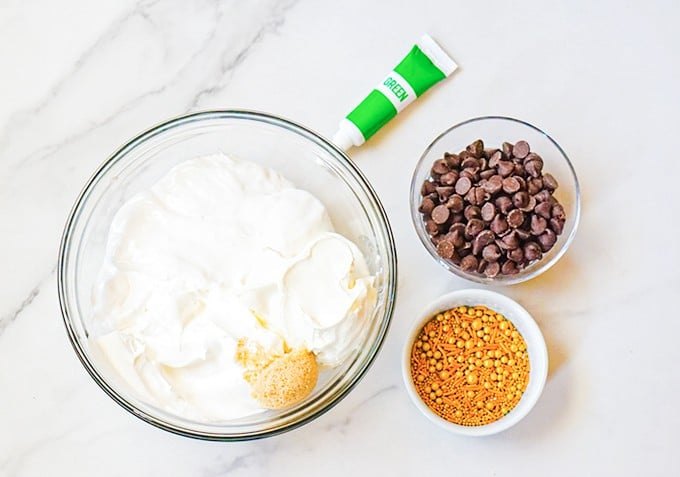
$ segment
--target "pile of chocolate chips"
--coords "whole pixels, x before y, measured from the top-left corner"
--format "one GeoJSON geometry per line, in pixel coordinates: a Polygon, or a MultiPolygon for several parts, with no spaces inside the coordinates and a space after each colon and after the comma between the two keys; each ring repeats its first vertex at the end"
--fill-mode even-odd
{"type": "Polygon", "coordinates": [[[550,250],[563,230],[566,217],[564,207],[552,196],[559,184],[551,174],[543,172],[544,159],[531,151],[528,142],[503,143],[502,149],[485,149],[483,140],[477,140],[458,154],[445,153],[444,158],[434,161],[429,178],[423,183],[421,191],[422,199],[419,210],[422,214],[426,230],[441,257],[449,260],[466,272],[475,272],[491,277],[515,274],[532,263],[541,259],[543,254],[550,250]]]}

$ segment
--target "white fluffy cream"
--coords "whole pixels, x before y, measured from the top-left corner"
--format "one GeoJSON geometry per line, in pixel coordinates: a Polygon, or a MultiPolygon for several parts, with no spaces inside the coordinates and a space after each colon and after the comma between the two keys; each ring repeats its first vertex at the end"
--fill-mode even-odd
{"type": "Polygon", "coordinates": [[[279,354],[290,348],[306,348],[314,352],[321,366],[336,366],[353,351],[375,302],[374,280],[359,249],[350,241],[335,232],[324,206],[311,193],[298,189],[278,173],[249,162],[216,155],[189,160],[175,167],[149,190],[138,194],[122,206],[111,224],[106,256],[99,281],[94,292],[93,346],[137,396],[160,408],[187,418],[213,421],[237,418],[260,411],[235,359],[237,341],[244,337],[263,346],[269,352],[279,354]]]}

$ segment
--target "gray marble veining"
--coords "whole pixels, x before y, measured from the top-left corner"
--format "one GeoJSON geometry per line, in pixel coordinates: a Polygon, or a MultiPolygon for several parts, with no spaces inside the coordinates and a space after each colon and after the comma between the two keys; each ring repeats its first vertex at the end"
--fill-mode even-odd
{"type": "Polygon", "coordinates": [[[680,283],[675,269],[680,260],[672,196],[680,174],[673,152],[680,100],[675,80],[680,70],[677,2],[546,4],[537,0],[476,2],[433,0],[416,4],[352,0],[343,2],[216,0],[107,0],[102,2],[27,0],[3,2],[0,10],[0,248],[0,476],[171,475],[239,476],[256,475],[404,475],[455,470],[469,475],[674,475],[680,473],[680,458],[674,448],[680,437],[680,418],[674,407],[680,395],[676,369],[680,354],[675,338],[680,330],[672,304],[680,283]],[[393,323],[380,355],[357,387],[332,410],[301,428],[264,441],[226,444],[189,440],[157,430],[123,411],[96,386],[76,359],[65,333],[56,296],[55,262],[63,225],[77,195],[93,171],[125,141],[164,119],[200,109],[239,108],[272,111],[331,135],[339,119],[381,79],[423,31],[432,34],[459,62],[461,71],[419,99],[363,147],[350,153],[382,197],[398,246],[401,282],[393,323]],[[485,114],[505,114],[533,122],[549,131],[571,156],[583,186],[583,219],[573,247],[555,267],[534,281],[500,290],[521,302],[535,316],[547,340],[551,362],[549,381],[535,409],[518,426],[490,439],[463,439],[446,434],[426,421],[410,403],[401,385],[400,354],[412,318],[439,293],[471,285],[451,276],[426,255],[410,224],[407,190],[413,166],[427,144],[444,129],[464,119],[485,114]],[[659,224],[661,233],[650,232],[649,224],[659,224]]]}

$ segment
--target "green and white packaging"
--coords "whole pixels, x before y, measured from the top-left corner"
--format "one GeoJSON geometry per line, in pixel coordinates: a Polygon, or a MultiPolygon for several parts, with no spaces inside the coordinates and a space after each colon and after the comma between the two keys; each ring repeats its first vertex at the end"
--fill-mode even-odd
{"type": "Polygon", "coordinates": [[[430,36],[424,34],[407,55],[371,92],[364,100],[341,121],[339,128],[333,138],[334,143],[343,150],[347,150],[354,146],[360,146],[409,104],[435,84],[447,77],[457,68],[456,64],[430,36]]]}

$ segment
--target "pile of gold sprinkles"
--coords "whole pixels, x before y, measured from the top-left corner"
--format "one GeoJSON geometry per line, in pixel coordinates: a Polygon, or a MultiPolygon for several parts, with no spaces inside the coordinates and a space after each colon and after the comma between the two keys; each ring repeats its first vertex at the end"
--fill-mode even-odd
{"type": "Polygon", "coordinates": [[[502,315],[484,306],[460,306],[438,314],[425,324],[417,336],[412,348],[411,359],[411,374],[416,389],[423,402],[439,416],[450,422],[466,426],[479,426],[494,422],[512,410],[520,400],[528,384],[530,367],[525,341],[511,322],[502,315]]]}

